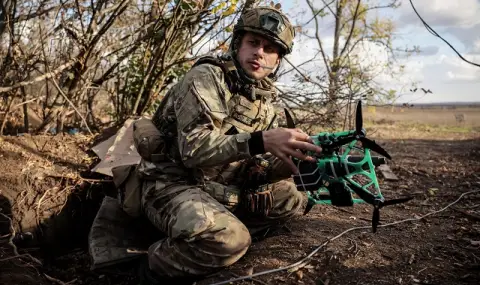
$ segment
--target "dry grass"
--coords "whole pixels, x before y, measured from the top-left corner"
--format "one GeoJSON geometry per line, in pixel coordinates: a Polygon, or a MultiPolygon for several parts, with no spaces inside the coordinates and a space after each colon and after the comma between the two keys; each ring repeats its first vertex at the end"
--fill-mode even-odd
{"type": "MultiPolygon", "coordinates": [[[[480,138],[480,105],[472,107],[456,106],[422,108],[421,106],[408,107],[390,106],[383,107],[363,106],[364,127],[367,131],[368,137],[383,139],[419,139],[442,140],[459,140],[476,138],[480,138]]],[[[312,135],[314,134],[327,131],[341,131],[341,128],[335,129],[297,125],[312,135]]],[[[304,117],[309,114],[302,111],[295,111],[296,116],[304,117]]],[[[284,122],[283,110],[278,109],[282,125],[284,122]]],[[[354,124],[354,118],[351,123],[354,124]]]]}
{"type": "Polygon", "coordinates": [[[427,108],[423,109],[419,107],[408,108],[392,107],[366,107],[364,113],[365,126],[370,136],[378,138],[399,139],[426,139],[457,140],[475,138],[480,137],[480,108],[467,108],[465,107],[452,109],[442,108],[427,108]]]}

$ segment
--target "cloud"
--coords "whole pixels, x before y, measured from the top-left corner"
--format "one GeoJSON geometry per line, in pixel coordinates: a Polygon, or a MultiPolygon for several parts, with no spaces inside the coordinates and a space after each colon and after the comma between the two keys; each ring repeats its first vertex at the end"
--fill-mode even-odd
{"type": "MultiPolygon", "coordinates": [[[[448,55],[443,54],[435,61],[439,64],[444,64],[449,65],[455,67],[467,69],[473,71],[478,71],[480,68],[476,66],[470,64],[462,60],[458,55],[454,54],[448,55]]],[[[467,60],[471,62],[475,62],[480,64],[480,55],[476,54],[464,54],[463,57],[467,60]]]]}
{"type": "MultiPolygon", "coordinates": [[[[471,28],[480,23],[480,19],[478,16],[480,9],[480,1],[476,0],[446,1],[444,0],[412,0],[415,9],[422,18],[426,22],[431,26],[447,27],[454,26],[464,28],[471,28]]],[[[403,24],[407,25],[411,24],[418,25],[423,25],[413,9],[409,1],[404,1],[400,9],[401,13],[400,20],[403,24]]]]}
{"type": "MultiPolygon", "coordinates": [[[[421,53],[407,57],[397,56],[397,62],[393,67],[397,72],[402,65],[404,72],[397,76],[390,76],[389,70],[385,68],[385,64],[388,60],[387,53],[382,47],[370,42],[365,42],[356,50],[362,66],[373,71],[376,75],[375,80],[381,87],[397,89],[399,94],[405,95],[400,101],[413,100],[417,102],[466,101],[479,101],[477,92],[480,88],[480,68],[465,62],[443,41],[430,33],[417,16],[411,6],[409,1],[402,1],[402,6],[398,9],[385,9],[374,12],[379,18],[388,17],[392,19],[396,28],[396,38],[393,46],[397,48],[420,46],[421,53]],[[434,94],[410,93],[410,83],[418,82],[418,86],[433,90],[434,94]]],[[[435,31],[452,45],[465,58],[476,63],[480,63],[480,0],[464,0],[458,1],[436,0],[411,0],[420,15],[435,31]]],[[[293,63],[298,64],[313,56],[317,52],[318,47],[314,38],[315,24],[313,20],[308,26],[310,38],[303,37],[296,41],[294,51],[290,58],[293,63]]],[[[305,0],[294,0],[289,6],[288,12],[294,17],[293,21],[297,23],[304,23],[311,19],[311,14],[305,0]],[[307,10],[307,13],[299,14],[301,10],[307,10]]],[[[329,16],[319,21],[320,35],[324,43],[324,47],[331,57],[333,42],[333,20],[329,16]]],[[[303,67],[315,73],[322,73],[324,65],[322,61],[318,60],[303,67]]],[[[288,78],[282,78],[282,82],[289,84],[288,78]]],[[[317,5],[321,5],[322,1],[312,1],[317,5]]],[[[285,65],[288,69],[292,67],[285,65]]]]}
{"type": "MultiPolygon", "coordinates": [[[[443,56],[441,61],[448,69],[446,76],[450,82],[460,82],[472,83],[480,81],[480,68],[472,65],[462,60],[458,57],[452,56],[443,56]]],[[[463,56],[468,60],[472,62],[480,63],[480,55],[468,55],[463,56]]]]}
{"type": "MultiPolygon", "coordinates": [[[[476,42],[480,41],[480,24],[477,24],[469,28],[456,27],[456,26],[452,27],[449,27],[445,29],[445,33],[451,34],[463,43],[466,51],[470,52],[474,51],[476,47],[475,48],[476,42]]],[[[478,11],[477,16],[480,20],[480,11],[478,11]]],[[[457,47],[453,46],[458,50],[458,49],[462,47],[457,47]]]]}
{"type": "MultiPolygon", "coordinates": [[[[470,51],[473,47],[474,41],[480,37],[479,31],[480,29],[480,1],[476,0],[448,1],[442,0],[412,0],[414,6],[421,18],[443,38],[449,38],[453,37],[459,40],[464,46],[464,48],[470,51]]],[[[416,14],[409,1],[405,1],[400,9],[399,25],[405,28],[411,26],[415,27],[419,31],[423,30],[425,34],[428,34],[434,40],[435,36],[428,33],[427,29],[416,14]]],[[[463,46],[453,45],[457,49],[461,49],[463,46]]],[[[438,39],[438,43],[443,45],[445,44],[438,39]]]]}
{"type": "Polygon", "coordinates": [[[477,39],[473,41],[473,45],[472,54],[480,54],[480,37],[477,37],[477,39]]]}
{"type": "Polygon", "coordinates": [[[467,74],[455,73],[451,71],[448,71],[447,74],[448,78],[452,80],[465,81],[472,81],[478,78],[478,76],[474,74],[467,74]]]}
{"type": "Polygon", "coordinates": [[[365,40],[358,44],[352,53],[359,58],[359,64],[364,70],[368,70],[374,74],[382,74],[385,69],[385,65],[388,63],[389,57],[387,50],[382,46],[370,41],[365,40]]]}

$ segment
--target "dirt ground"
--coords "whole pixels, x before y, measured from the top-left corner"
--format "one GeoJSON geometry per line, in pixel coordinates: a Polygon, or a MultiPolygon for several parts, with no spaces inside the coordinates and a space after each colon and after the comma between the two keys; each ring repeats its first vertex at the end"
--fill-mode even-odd
{"type": "MultiPolygon", "coordinates": [[[[306,216],[300,216],[288,224],[288,229],[262,241],[254,242],[246,255],[230,268],[196,283],[200,285],[214,284],[254,273],[253,279],[237,281],[229,284],[474,284],[480,284],[480,137],[479,133],[467,136],[463,133],[441,140],[389,139],[382,137],[377,140],[392,154],[391,168],[400,179],[396,181],[385,181],[378,172],[383,192],[387,199],[413,195],[415,199],[405,204],[387,207],[381,210],[382,225],[375,234],[371,230],[372,207],[368,205],[340,208],[328,206],[317,206],[306,216]],[[264,270],[273,270],[288,266],[302,259],[316,249],[316,253],[301,268],[287,269],[260,275],[264,270]],[[360,227],[342,235],[324,246],[319,247],[330,239],[353,227],[360,227]],[[410,221],[389,226],[387,224],[406,219],[410,221]],[[438,213],[421,217],[434,211],[438,213]]],[[[138,284],[134,267],[130,264],[94,272],[90,270],[91,262],[86,250],[86,237],[89,226],[103,194],[108,193],[108,183],[78,178],[92,162],[86,152],[92,139],[81,135],[60,135],[56,136],[21,136],[0,138],[0,161],[4,169],[0,174],[0,195],[4,197],[1,212],[0,284],[138,284]],[[32,228],[43,222],[42,231],[32,230],[33,235],[54,237],[45,247],[28,241],[29,235],[15,235],[18,257],[12,247],[9,223],[7,216],[13,219],[13,227],[17,232],[32,228]],[[29,215],[40,218],[24,219],[29,215]],[[56,213],[53,220],[50,213],[56,213]]]]}

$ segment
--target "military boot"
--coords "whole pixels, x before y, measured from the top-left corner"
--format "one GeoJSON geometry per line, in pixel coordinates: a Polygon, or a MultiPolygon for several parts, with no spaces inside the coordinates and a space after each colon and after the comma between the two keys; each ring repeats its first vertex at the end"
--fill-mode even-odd
{"type": "Polygon", "coordinates": [[[148,258],[143,256],[140,261],[138,274],[140,281],[140,285],[162,285],[166,284],[185,285],[191,285],[202,278],[196,277],[173,277],[159,276],[149,268],[148,258]]]}
{"type": "Polygon", "coordinates": [[[257,228],[251,228],[249,229],[251,233],[252,241],[257,242],[265,240],[265,239],[277,236],[285,235],[293,232],[291,230],[286,224],[281,224],[279,225],[274,225],[265,227],[257,228]]]}

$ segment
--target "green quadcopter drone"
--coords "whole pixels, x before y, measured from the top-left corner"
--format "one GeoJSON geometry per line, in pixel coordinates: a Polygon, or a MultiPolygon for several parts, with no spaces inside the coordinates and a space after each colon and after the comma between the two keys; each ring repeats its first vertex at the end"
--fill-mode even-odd
{"type": "MultiPolygon", "coordinates": [[[[367,203],[373,205],[372,229],[375,234],[380,218],[379,210],[383,207],[406,202],[414,197],[409,197],[390,200],[385,200],[381,192],[374,168],[386,162],[386,158],[391,159],[390,155],[374,141],[366,138],[366,132],[363,128],[363,122],[361,101],[359,101],[356,110],[356,129],[352,130],[332,133],[328,132],[323,132],[311,137],[315,144],[323,149],[321,154],[306,153],[318,159],[314,163],[291,158],[299,169],[299,174],[293,176],[297,189],[306,192],[308,200],[304,215],[308,213],[316,204],[325,204],[342,207],[349,206],[359,203],[367,203]],[[385,157],[372,156],[371,151],[377,152],[385,157]],[[361,155],[351,155],[355,151],[359,151],[361,155]],[[356,144],[361,143],[361,148],[356,144]],[[359,198],[354,198],[355,194],[359,198]]],[[[285,109],[287,128],[295,128],[295,124],[289,112],[285,109]]]]}

